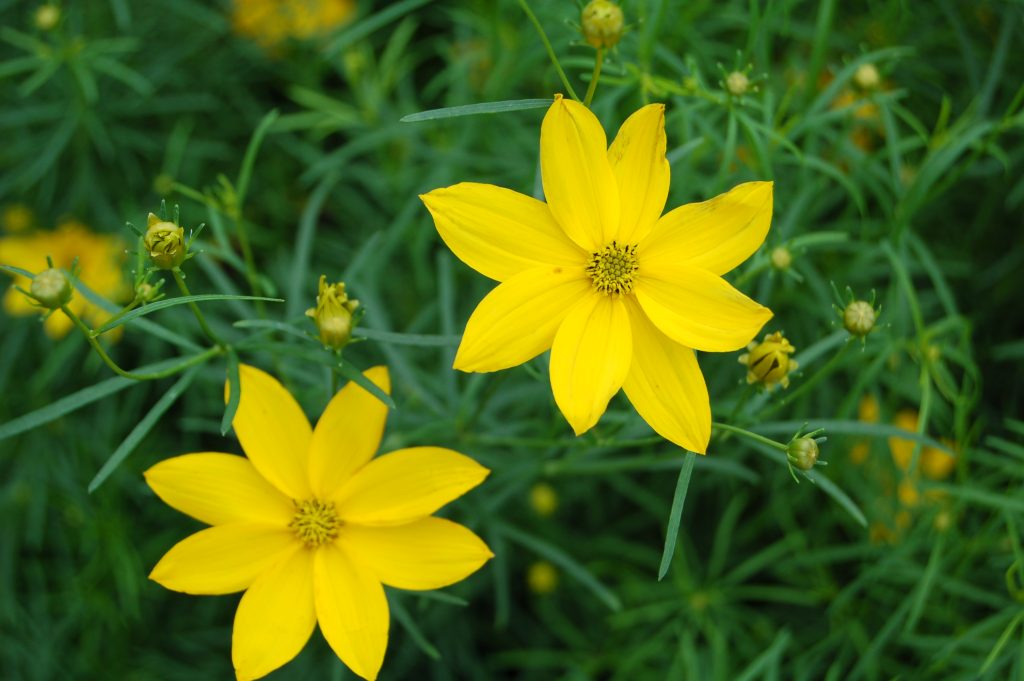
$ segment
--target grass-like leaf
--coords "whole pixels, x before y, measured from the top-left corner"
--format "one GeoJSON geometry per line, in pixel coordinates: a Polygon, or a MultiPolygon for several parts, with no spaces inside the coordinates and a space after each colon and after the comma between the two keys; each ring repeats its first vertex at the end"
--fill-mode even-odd
{"type": "Polygon", "coordinates": [[[521,99],[463,105],[423,111],[407,115],[399,120],[404,123],[416,122],[482,114],[491,114],[530,109],[544,108],[551,105],[552,99],[521,99]]]}

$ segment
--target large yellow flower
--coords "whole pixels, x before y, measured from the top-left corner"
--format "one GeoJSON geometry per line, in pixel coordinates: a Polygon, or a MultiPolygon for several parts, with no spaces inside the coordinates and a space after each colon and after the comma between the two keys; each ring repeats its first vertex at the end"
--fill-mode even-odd
{"type": "MultiPolygon", "coordinates": [[[[125,244],[118,236],[94,233],[81,223],[72,220],[63,222],[55,231],[35,231],[0,238],[0,264],[13,266],[33,272],[38,272],[46,268],[46,257],[50,255],[56,267],[70,270],[77,258],[79,279],[92,290],[110,300],[120,303],[129,292],[122,270],[122,264],[125,258],[125,244]]],[[[31,284],[27,278],[17,276],[4,296],[3,305],[7,313],[14,315],[38,314],[39,310],[27,297],[16,290],[15,285],[27,291],[31,284]]],[[[89,302],[81,292],[76,292],[68,304],[69,309],[96,327],[110,318],[110,314],[89,302]]],[[[73,326],[71,320],[60,311],[47,318],[44,326],[46,333],[53,338],[63,337],[73,326]]]]}
{"type": "MultiPolygon", "coordinates": [[[[374,680],[381,666],[388,638],[389,612],[382,584],[410,590],[436,589],[461,580],[481,567],[492,555],[486,545],[466,527],[430,514],[483,481],[489,471],[461,453],[435,447],[405,448],[371,460],[383,434],[387,408],[368,392],[351,382],[332,399],[313,430],[297,402],[276,379],[254,367],[240,367],[242,393],[233,427],[248,458],[222,453],[193,453],[163,461],[144,473],[149,486],[169,505],[211,526],[174,545],[149,576],[168,589],[193,594],[225,594],[244,590],[234,621],[232,656],[238,680],[258,679],[288,662],[303,648],[317,623],[336,654],[359,676],[374,680]]],[[[387,392],[390,386],[386,367],[374,367],[364,375],[387,392]]]]}
{"type": "Polygon", "coordinates": [[[556,403],[578,435],[595,425],[612,397],[621,387],[642,417],[663,437],[689,450],[705,453],[710,435],[711,417],[707,389],[693,351],[732,351],[746,346],[773,314],[731,286],[721,276],[743,262],[762,244],[769,228],[772,209],[772,182],[748,182],[706,202],[684,205],[662,216],[670,185],[670,168],[665,156],[664,105],[646,105],[627,119],[609,149],[600,122],[586,107],[558,96],[544,118],[541,133],[541,172],[546,203],[501,187],[466,182],[422,195],[443,240],[462,261],[500,284],[481,302],[469,320],[455,360],[455,369],[486,373],[520,364],[551,348],[550,378],[556,403]]]}

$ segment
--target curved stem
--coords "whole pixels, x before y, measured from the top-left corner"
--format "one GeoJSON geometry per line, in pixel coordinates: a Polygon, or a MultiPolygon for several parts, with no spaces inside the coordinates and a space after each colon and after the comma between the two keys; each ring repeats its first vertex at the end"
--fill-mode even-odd
{"type": "Polygon", "coordinates": [[[600,77],[605,49],[603,47],[599,47],[596,54],[594,67],[589,85],[583,102],[585,106],[590,107],[596,90],[596,87],[600,77]]]}
{"type": "MultiPolygon", "coordinates": [[[[190,301],[187,304],[192,311],[205,335],[219,347],[224,347],[226,344],[215,334],[206,321],[204,316],[199,308],[195,303],[190,301]]],[[[170,271],[183,295],[187,297],[192,295],[185,282],[178,267],[170,271]]]]}
{"type": "Polygon", "coordinates": [[[210,348],[203,352],[196,355],[182,363],[162,371],[144,374],[135,373],[124,370],[110,357],[94,335],[92,330],[72,311],[65,305],[60,308],[83,334],[90,345],[96,352],[107,366],[118,375],[124,378],[140,381],[161,379],[181,372],[188,368],[204,362],[213,357],[222,353],[225,349],[220,345],[210,348]]]}
{"type": "Polygon", "coordinates": [[[760,443],[782,451],[786,451],[787,445],[775,441],[768,438],[735,426],[730,425],[717,422],[712,422],[712,429],[721,431],[730,432],[742,436],[760,443]]]}
{"type": "Polygon", "coordinates": [[[574,90],[559,62],[551,44],[542,26],[537,18],[534,14],[525,0],[519,0],[519,4],[535,27],[561,80],[569,95],[576,101],[581,101],[574,90]]]}

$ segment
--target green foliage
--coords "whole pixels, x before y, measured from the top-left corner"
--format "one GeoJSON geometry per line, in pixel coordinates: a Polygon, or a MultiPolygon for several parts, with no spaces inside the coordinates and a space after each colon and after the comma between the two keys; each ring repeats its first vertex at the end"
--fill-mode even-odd
{"type": "MultiPolygon", "coordinates": [[[[120,307],[78,283],[75,290],[118,317],[99,330],[123,329],[120,340],[76,333],[52,341],[33,318],[0,316],[0,658],[7,678],[228,679],[234,597],[196,598],[166,591],[145,577],[163,552],[198,526],[160,503],[142,482],[141,471],[166,457],[193,451],[240,451],[226,431],[238,396],[225,403],[223,385],[242,361],[266,367],[318,415],[338,384],[381,362],[393,372],[393,404],[383,451],[417,443],[450,446],[494,469],[489,480],[450,511],[483,536],[497,556],[483,571],[445,592],[389,592],[394,623],[382,679],[1024,679],[1024,556],[1022,315],[1024,172],[1021,4],[1010,0],[860,3],[625,0],[627,34],[605,57],[593,107],[610,133],[640,104],[665,101],[672,179],[669,207],[709,198],[745,180],[775,180],[775,213],[767,244],[730,279],[776,313],[766,331],[785,330],[800,366],[788,391],[759,392],[747,386],[735,353],[701,355],[716,422],[784,441],[805,424],[827,429],[820,467],[793,480],[783,450],[717,427],[706,458],[684,453],[655,436],[620,395],[594,430],[576,439],[552,403],[544,357],[499,374],[459,374],[450,368],[466,318],[493,284],[458,261],[441,242],[417,194],[460,181],[481,181],[539,194],[538,137],[542,110],[565,76],[575,91],[586,92],[596,56],[575,30],[579,8],[571,2],[530,2],[558,66],[518,1],[360,2],[358,19],[326,38],[265,49],[232,32],[228,4],[185,0],[67,3],[55,29],[37,28],[32,4],[0,0],[0,206],[27,203],[46,227],[69,215],[132,243],[135,282],[165,278],[166,299],[120,307]],[[148,271],[125,220],[138,220],[167,198],[188,225],[205,222],[182,278],[148,271]],[[343,356],[322,348],[303,310],[313,305],[319,273],[344,282],[366,312],[343,356]],[[917,505],[903,506],[887,440],[900,433],[913,444],[911,472],[931,449],[956,453],[955,471],[942,481],[919,480],[917,505]],[[877,327],[863,341],[851,339],[833,310],[832,283],[881,304],[877,327]],[[563,576],[552,595],[533,594],[524,581],[528,565],[543,558],[563,576]],[[528,490],[540,480],[557,489],[560,508],[549,518],[531,510],[528,490]],[[897,410],[919,411],[916,434],[892,426],[897,410]],[[731,71],[744,72],[752,88],[728,94],[723,83],[731,71]],[[879,422],[857,420],[865,395],[880,404],[879,422]],[[881,77],[877,89],[858,85],[858,70],[871,64],[881,77]],[[780,246],[793,258],[781,269],[771,255],[780,246]]],[[[275,679],[348,678],[347,671],[317,636],[275,679]]]]}

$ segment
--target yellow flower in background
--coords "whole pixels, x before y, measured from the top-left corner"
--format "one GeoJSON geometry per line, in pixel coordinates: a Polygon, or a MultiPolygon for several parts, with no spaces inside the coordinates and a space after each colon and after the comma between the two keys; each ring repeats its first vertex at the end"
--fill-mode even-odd
{"type": "Polygon", "coordinates": [[[551,348],[550,379],[556,403],[578,436],[595,425],[620,387],[654,431],[682,447],[704,454],[711,434],[709,395],[693,349],[721,352],[745,347],[773,314],[721,278],[757,250],[769,229],[772,210],[772,182],[750,182],[706,202],[685,205],[662,215],[669,189],[670,171],[665,155],[664,104],[647,105],[626,119],[610,149],[600,122],[585,106],[556,96],[544,119],[541,132],[541,173],[547,203],[491,184],[462,183],[421,196],[443,240],[462,261],[500,284],[485,297],[469,319],[453,367],[468,372],[491,372],[519,365],[551,348]]]}
{"type": "Polygon", "coordinates": [[[275,47],[288,39],[306,40],[327,34],[351,21],[355,14],[356,4],[354,0],[234,0],[231,20],[235,32],[253,39],[265,48],[275,47]]]}
{"type": "MultiPolygon", "coordinates": [[[[924,444],[921,449],[919,467],[921,472],[926,478],[937,481],[945,479],[952,473],[956,461],[955,457],[940,449],[924,444]]],[[[887,439],[894,462],[900,470],[906,472],[910,465],[914,448],[914,441],[900,437],[894,436],[887,439]]],[[[905,409],[898,412],[895,418],[894,425],[899,428],[910,432],[916,432],[918,425],[918,411],[911,409],[905,409]]],[[[943,443],[952,450],[955,445],[944,438],[943,443]]]]}
{"type": "Polygon", "coordinates": [[[538,561],[533,563],[528,567],[527,576],[527,584],[530,590],[536,594],[541,595],[546,595],[552,593],[557,588],[559,579],[558,571],[550,562],[544,561],[538,561]]]}
{"type": "Polygon", "coordinates": [[[0,226],[4,231],[11,232],[23,232],[29,230],[32,226],[34,222],[34,215],[32,211],[28,206],[18,203],[5,206],[0,216],[0,226]]]}
{"type": "MultiPolygon", "coordinates": [[[[868,423],[878,423],[880,415],[880,406],[877,399],[869,393],[863,395],[858,405],[858,418],[861,422],[868,423]]],[[[858,465],[863,463],[867,458],[870,452],[870,441],[861,440],[854,444],[851,450],[850,455],[852,462],[858,465]]]]}
{"type": "MultiPolygon", "coordinates": [[[[125,243],[117,236],[94,233],[78,221],[65,221],[54,231],[37,231],[0,238],[0,264],[13,266],[36,273],[47,268],[46,257],[51,256],[55,267],[69,271],[78,258],[78,278],[90,289],[111,301],[122,302],[130,292],[122,270],[125,253],[125,243]]],[[[28,291],[31,283],[26,277],[15,276],[3,299],[4,310],[11,315],[39,314],[39,310],[27,297],[15,290],[16,285],[28,291]]],[[[107,320],[111,315],[88,301],[81,292],[76,292],[68,304],[69,309],[95,327],[107,320]]],[[[67,316],[58,312],[49,316],[44,325],[45,331],[51,338],[62,338],[74,325],[67,316]]]]}
{"type": "MultiPolygon", "coordinates": [[[[375,679],[383,662],[389,631],[389,611],[382,584],[408,590],[436,589],[460,581],[480,568],[492,555],[486,545],[466,527],[430,514],[481,483],[490,472],[463,454],[436,447],[412,447],[373,458],[384,430],[387,407],[360,386],[350,382],[331,400],[313,430],[297,402],[277,380],[257,368],[240,366],[241,398],[232,426],[248,458],[222,453],[192,453],[163,461],[144,473],[148,484],[167,504],[211,526],[179,542],[158,563],[149,577],[169,589],[192,594],[218,595],[244,591],[234,621],[232,656],[238,680],[258,679],[288,662],[302,650],[318,623],[331,648],[352,671],[366,679],[375,679]]],[[[391,388],[385,367],[374,367],[364,375],[386,392],[391,388]]]]}
{"type": "Polygon", "coordinates": [[[529,502],[534,512],[540,516],[545,517],[549,517],[554,514],[558,507],[559,502],[557,493],[553,487],[547,483],[541,482],[533,485],[529,494],[529,502]]]}

